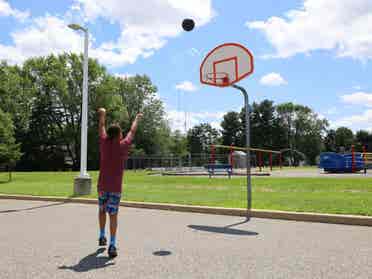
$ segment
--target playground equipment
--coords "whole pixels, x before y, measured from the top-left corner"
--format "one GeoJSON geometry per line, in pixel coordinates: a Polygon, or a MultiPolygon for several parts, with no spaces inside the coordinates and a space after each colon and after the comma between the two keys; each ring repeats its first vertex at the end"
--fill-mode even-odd
{"type": "MultiPolygon", "coordinates": [[[[247,148],[233,146],[233,145],[228,146],[224,145],[210,145],[210,161],[207,167],[213,171],[213,168],[220,169],[231,169],[231,173],[230,175],[234,174],[233,170],[236,169],[245,168],[247,164],[245,158],[247,148]],[[228,152],[221,155],[216,153],[217,148],[223,149],[228,152]],[[227,165],[223,167],[222,165],[227,165]]],[[[282,152],[273,150],[254,148],[249,148],[249,151],[254,154],[251,157],[251,159],[254,163],[253,165],[259,169],[259,172],[262,172],[265,166],[265,161],[271,172],[276,161],[279,167],[282,168],[282,152]]]]}
{"type": "Polygon", "coordinates": [[[372,153],[368,153],[367,150],[366,146],[363,146],[363,154],[364,170],[366,174],[367,170],[367,169],[371,169],[372,167],[372,153]]]}
{"type": "Polygon", "coordinates": [[[353,145],[351,148],[351,152],[343,154],[336,153],[332,152],[324,152],[320,154],[319,168],[323,168],[325,172],[350,173],[360,172],[362,169],[366,173],[367,169],[372,168],[372,153],[367,153],[365,147],[363,147],[363,152],[355,152],[355,148],[353,145]]]}
{"type": "Polygon", "coordinates": [[[213,174],[214,175],[216,171],[225,171],[228,175],[228,176],[230,180],[233,171],[232,170],[232,165],[230,164],[219,164],[211,163],[213,164],[208,164],[204,167],[208,170],[209,178],[211,178],[213,174]]]}
{"type": "Polygon", "coordinates": [[[249,50],[240,44],[234,43],[225,43],[215,48],[207,54],[200,67],[200,82],[208,85],[220,87],[226,87],[230,86],[240,91],[244,95],[245,113],[245,125],[246,147],[246,158],[247,162],[246,166],[247,182],[247,221],[250,217],[251,203],[251,179],[250,156],[250,136],[249,101],[247,92],[244,88],[235,84],[239,81],[253,73],[254,69],[253,56],[249,50]]]}

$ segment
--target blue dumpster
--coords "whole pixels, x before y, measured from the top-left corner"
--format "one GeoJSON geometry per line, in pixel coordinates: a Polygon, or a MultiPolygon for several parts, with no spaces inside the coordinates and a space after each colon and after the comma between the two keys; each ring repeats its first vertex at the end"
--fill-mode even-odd
{"type": "MultiPolygon", "coordinates": [[[[352,154],[350,153],[340,154],[332,152],[325,152],[320,154],[320,157],[319,168],[323,168],[325,172],[342,172],[346,173],[348,172],[352,172],[352,154]]],[[[355,161],[355,171],[359,171],[363,169],[364,169],[364,165],[363,154],[361,153],[354,153],[355,161]]]]}

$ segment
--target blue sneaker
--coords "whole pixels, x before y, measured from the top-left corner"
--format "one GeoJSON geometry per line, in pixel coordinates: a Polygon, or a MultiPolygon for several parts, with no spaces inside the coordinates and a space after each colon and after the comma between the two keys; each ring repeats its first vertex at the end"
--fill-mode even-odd
{"type": "Polygon", "coordinates": [[[111,245],[110,245],[108,250],[108,254],[110,258],[114,258],[117,257],[118,253],[117,255],[117,250],[115,246],[111,245]]]}
{"type": "Polygon", "coordinates": [[[99,246],[106,246],[107,245],[107,241],[106,237],[100,237],[99,240],[99,246]]]}

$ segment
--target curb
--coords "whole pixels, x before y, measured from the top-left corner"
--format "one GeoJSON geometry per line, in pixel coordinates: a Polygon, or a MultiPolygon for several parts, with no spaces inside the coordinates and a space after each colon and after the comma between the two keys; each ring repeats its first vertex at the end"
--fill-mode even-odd
{"type": "MultiPolygon", "coordinates": [[[[276,219],[296,221],[324,223],[349,225],[372,226],[372,217],[366,216],[351,215],[331,214],[326,214],[302,212],[290,212],[284,211],[264,210],[252,209],[250,212],[250,216],[256,218],[276,219]]],[[[248,210],[244,209],[198,206],[172,204],[160,203],[133,202],[129,201],[121,201],[119,205],[127,207],[148,209],[176,211],[181,212],[187,212],[234,216],[246,216],[248,210]]],[[[61,202],[87,204],[97,204],[97,200],[89,198],[69,198],[59,197],[39,196],[17,195],[8,195],[0,194],[0,199],[23,200],[61,202]]]]}

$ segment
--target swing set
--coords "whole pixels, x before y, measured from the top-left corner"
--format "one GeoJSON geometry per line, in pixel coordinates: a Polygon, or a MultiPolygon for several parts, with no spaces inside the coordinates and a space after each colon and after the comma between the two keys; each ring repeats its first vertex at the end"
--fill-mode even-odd
{"type": "MultiPolygon", "coordinates": [[[[234,165],[238,165],[234,161],[234,151],[247,151],[247,148],[230,145],[231,146],[223,145],[210,145],[210,159],[208,169],[214,168],[217,169],[221,168],[230,170],[229,176],[233,173],[234,165]],[[216,148],[228,150],[228,157],[227,159],[228,163],[221,164],[218,159],[225,159],[219,155],[217,159],[216,148]]],[[[258,167],[260,173],[266,167],[265,165],[266,161],[271,172],[273,170],[273,166],[277,160],[277,164],[282,170],[282,154],[280,151],[276,151],[267,149],[253,148],[249,148],[250,152],[256,154],[251,158],[256,160],[254,165],[258,167]]]]}

